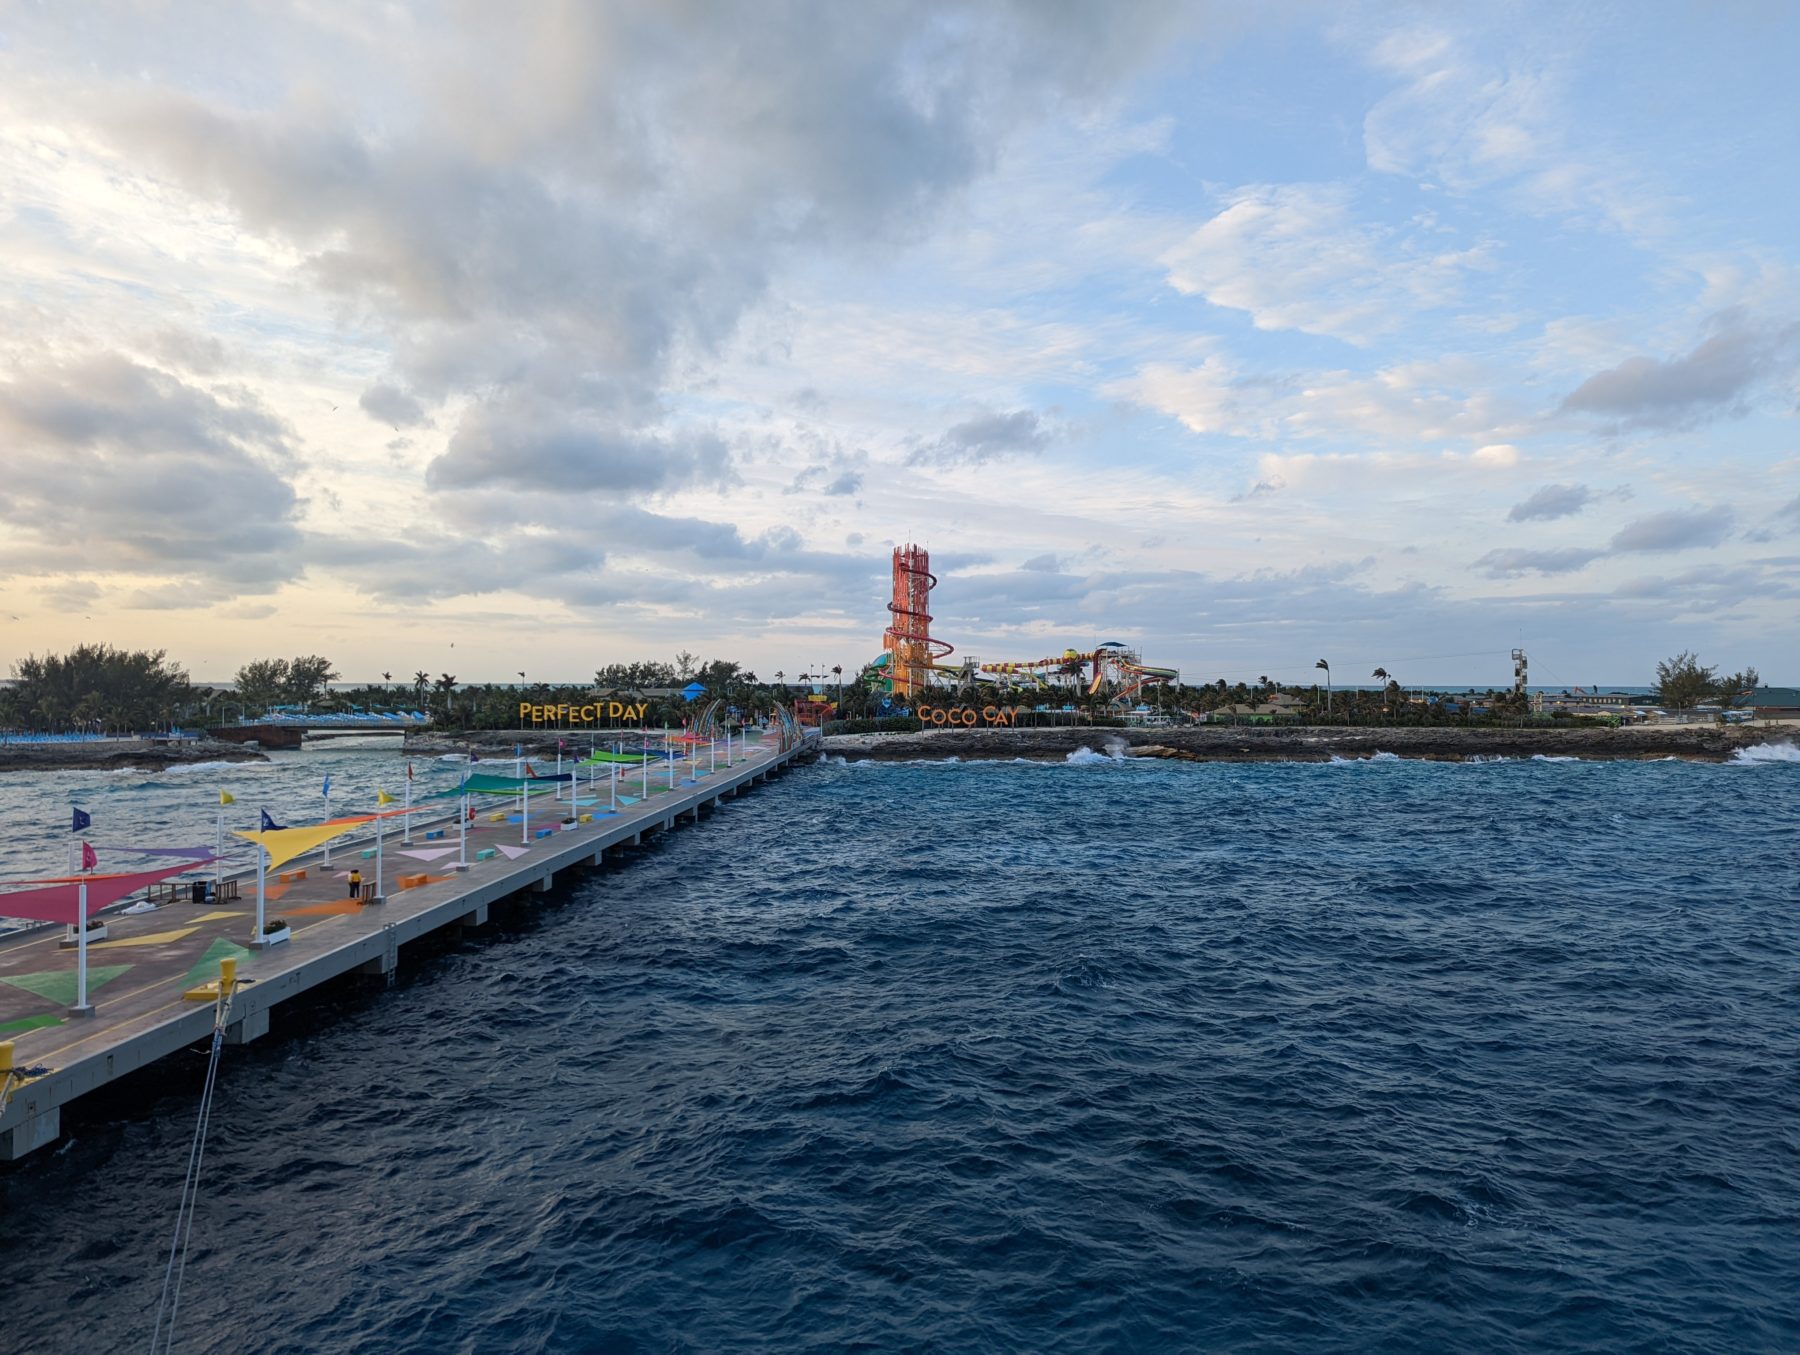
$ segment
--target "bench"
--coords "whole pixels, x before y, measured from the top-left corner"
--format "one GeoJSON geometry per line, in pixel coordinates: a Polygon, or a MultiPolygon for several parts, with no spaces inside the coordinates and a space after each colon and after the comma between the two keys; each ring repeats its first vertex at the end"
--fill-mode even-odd
{"type": "Polygon", "coordinates": [[[498,856],[498,852],[496,848],[491,847],[478,850],[475,856],[476,861],[481,861],[492,860],[498,856]]]}
{"type": "Polygon", "coordinates": [[[556,830],[553,826],[536,829],[532,836],[536,839],[543,839],[553,835],[556,830]]]}
{"type": "Polygon", "coordinates": [[[428,883],[430,877],[424,873],[399,875],[396,886],[400,889],[408,889],[422,886],[428,883]]]}
{"type": "Polygon", "coordinates": [[[427,831],[424,838],[428,841],[437,840],[442,841],[445,836],[445,830],[439,829],[427,831]]]}
{"type": "Polygon", "coordinates": [[[491,823],[500,823],[506,821],[507,815],[503,812],[496,812],[488,814],[488,821],[491,823]]]}
{"type": "Polygon", "coordinates": [[[281,872],[277,876],[279,882],[285,884],[292,884],[306,879],[308,871],[304,868],[281,872]]]}

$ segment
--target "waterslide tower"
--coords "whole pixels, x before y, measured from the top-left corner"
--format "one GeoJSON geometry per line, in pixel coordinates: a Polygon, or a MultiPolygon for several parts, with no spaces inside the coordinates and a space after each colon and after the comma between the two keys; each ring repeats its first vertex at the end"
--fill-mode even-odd
{"type": "Polygon", "coordinates": [[[929,571],[929,554],[924,548],[911,544],[894,548],[892,559],[892,599],[888,605],[892,619],[884,634],[884,648],[888,653],[892,692],[906,699],[912,699],[925,689],[933,662],[953,652],[953,645],[930,636],[929,594],[938,581],[929,571]]]}

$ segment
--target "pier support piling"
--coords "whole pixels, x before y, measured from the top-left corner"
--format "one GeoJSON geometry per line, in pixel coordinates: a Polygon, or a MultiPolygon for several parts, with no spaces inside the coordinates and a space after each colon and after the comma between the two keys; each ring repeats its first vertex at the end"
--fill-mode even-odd
{"type": "Polygon", "coordinates": [[[51,1107],[0,1132],[0,1161],[15,1160],[51,1143],[60,1136],[60,1107],[51,1107]]]}
{"type": "Polygon", "coordinates": [[[270,1014],[266,1009],[248,1014],[242,1018],[227,1025],[225,1033],[226,1044],[237,1045],[245,1045],[268,1033],[270,1028],[270,1014]]]}

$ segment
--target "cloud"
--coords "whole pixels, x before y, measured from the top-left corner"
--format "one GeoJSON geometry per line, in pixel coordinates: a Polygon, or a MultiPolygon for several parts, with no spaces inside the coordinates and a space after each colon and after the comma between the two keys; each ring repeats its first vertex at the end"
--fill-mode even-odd
{"type": "Polygon", "coordinates": [[[1340,444],[1357,439],[1386,450],[1396,441],[1439,442],[1451,440],[1501,448],[1529,427],[1526,417],[1510,398],[1495,392],[1493,375],[1483,364],[1455,356],[1388,364],[1368,373],[1331,370],[1275,374],[1239,374],[1224,357],[1213,355],[1194,368],[1152,361],[1132,376],[1107,384],[1104,394],[1141,403],[1174,416],[1192,431],[1266,440],[1303,438],[1340,444]]]}
{"type": "Polygon", "coordinates": [[[1766,378],[1793,366],[1793,341],[1800,327],[1772,329],[1751,323],[1741,311],[1730,311],[1714,318],[1713,332],[1685,354],[1664,360],[1638,355],[1587,379],[1560,403],[1562,412],[1600,415],[1618,419],[1627,427],[1670,429],[1689,428],[1710,420],[1743,415],[1755,390],[1766,378]]]}
{"type": "Polygon", "coordinates": [[[16,539],[33,545],[0,557],[0,571],[34,574],[68,569],[201,579],[230,590],[255,591],[300,573],[299,499],[283,472],[292,452],[288,427],[247,391],[231,388],[203,389],[116,354],[103,353],[26,368],[0,383],[0,445],[7,447],[6,474],[0,481],[0,515],[16,539]]]}
{"type": "Polygon", "coordinates": [[[642,432],[576,409],[564,411],[517,397],[467,412],[442,452],[426,468],[426,487],[440,492],[493,486],[552,496],[599,491],[621,496],[642,495],[696,483],[722,484],[729,476],[729,455],[723,440],[708,431],[681,430],[668,434],[642,432]]]}
{"type": "Polygon", "coordinates": [[[1484,249],[1433,250],[1424,239],[1355,221],[1346,189],[1327,184],[1254,185],[1237,190],[1226,207],[1162,257],[1170,285],[1185,295],[1198,295],[1215,305],[1247,312],[1258,330],[1294,329],[1362,343],[1399,326],[1415,312],[1447,305],[1457,298],[1464,273],[1485,266],[1484,249]]]}
{"type": "MultiPolygon", "coordinates": [[[[394,377],[363,397],[370,415],[405,428],[442,400],[471,396],[473,404],[426,478],[440,492],[529,476],[567,492],[643,494],[724,478],[727,448],[674,413],[681,380],[712,358],[787,266],[837,256],[861,258],[920,238],[942,205],[988,171],[1015,132],[1106,99],[1190,21],[1178,4],[1142,3],[1125,16],[1082,8],[951,3],[772,8],[751,14],[728,6],[531,6],[504,17],[475,5],[444,15],[379,10],[330,34],[344,68],[381,68],[380,114],[347,82],[295,80],[305,93],[231,104],[232,86],[195,81],[205,96],[158,86],[128,62],[112,86],[87,84],[69,110],[131,162],[211,208],[215,203],[363,328],[389,341],[394,377]]],[[[963,448],[977,460],[999,449],[1000,430],[963,448]]]]}
{"type": "Polygon", "coordinates": [[[1490,577],[1513,577],[1529,573],[1550,575],[1576,572],[1605,555],[1604,550],[1577,548],[1537,550],[1513,548],[1498,548],[1488,552],[1473,564],[1490,577]]]}
{"type": "Polygon", "coordinates": [[[833,450],[822,460],[803,467],[784,490],[785,494],[796,494],[813,491],[827,497],[854,497],[862,492],[868,458],[864,452],[848,454],[833,450]]]}
{"type": "Polygon", "coordinates": [[[1620,530],[1611,540],[1611,550],[1615,552],[1669,552],[1716,546],[1726,538],[1735,522],[1735,514],[1731,508],[1722,505],[1709,509],[1674,510],[1642,518],[1620,530]]]}
{"type": "Polygon", "coordinates": [[[1551,484],[1542,487],[1510,510],[1507,516],[1508,521],[1554,520],[1577,514],[1593,501],[1595,496],[1586,485],[1551,484]]]}
{"type": "Polygon", "coordinates": [[[914,450],[908,458],[910,464],[978,465],[1012,455],[1032,455],[1042,452],[1051,442],[1051,430],[1037,414],[1027,409],[1009,413],[985,412],[952,426],[935,442],[914,450]]]}
{"type": "Polygon", "coordinates": [[[374,419],[396,429],[417,426],[429,426],[431,422],[422,405],[416,398],[397,387],[386,384],[377,384],[364,391],[359,399],[359,406],[374,419]]]}

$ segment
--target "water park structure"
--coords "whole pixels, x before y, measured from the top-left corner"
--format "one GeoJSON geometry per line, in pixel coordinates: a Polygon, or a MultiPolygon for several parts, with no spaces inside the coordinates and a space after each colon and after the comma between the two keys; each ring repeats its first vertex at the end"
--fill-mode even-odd
{"type": "Polygon", "coordinates": [[[953,644],[931,634],[930,594],[939,582],[930,569],[928,550],[913,543],[896,547],[892,555],[892,598],[887,606],[891,618],[883,636],[883,652],[867,670],[870,684],[896,700],[916,705],[935,690],[972,692],[982,683],[1001,690],[1072,697],[1080,693],[1126,709],[1145,688],[1178,683],[1179,670],[1146,665],[1136,651],[1117,641],[1104,642],[1089,650],[1065,649],[1061,655],[1036,659],[987,661],[967,654],[956,664],[941,662],[957,651],[953,644]]]}

